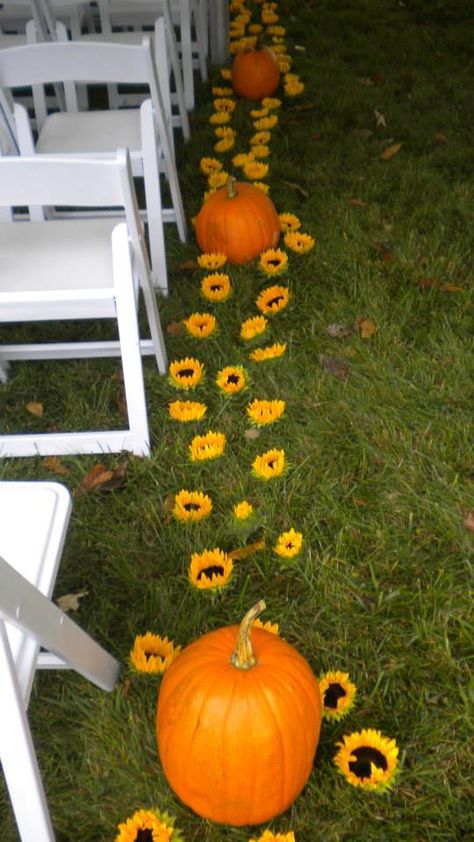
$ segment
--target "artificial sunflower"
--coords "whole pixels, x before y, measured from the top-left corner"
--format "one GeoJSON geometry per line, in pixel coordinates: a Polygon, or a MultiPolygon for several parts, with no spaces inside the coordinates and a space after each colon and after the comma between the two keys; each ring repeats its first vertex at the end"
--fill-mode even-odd
{"type": "Polygon", "coordinates": [[[214,148],[215,152],[219,153],[224,153],[232,149],[235,144],[235,139],[231,137],[227,137],[222,139],[215,143],[214,148]]]}
{"type": "Polygon", "coordinates": [[[188,571],[189,579],[196,588],[201,589],[211,589],[215,590],[225,587],[228,583],[232,573],[233,567],[232,559],[225,552],[218,548],[210,550],[205,549],[202,553],[193,553],[188,571]]]}
{"type": "Polygon", "coordinates": [[[172,821],[166,814],[161,815],[154,811],[140,809],[122,823],[119,823],[118,828],[119,832],[115,838],[115,842],[169,842],[172,838],[174,842],[178,842],[178,838],[175,832],[172,821]]]}
{"type": "Polygon", "coordinates": [[[281,230],[285,233],[289,232],[293,232],[299,229],[301,225],[301,222],[295,214],[284,212],[278,215],[281,230]]]}
{"type": "Polygon", "coordinates": [[[240,521],[246,520],[253,515],[253,506],[248,501],[244,500],[233,506],[233,514],[236,519],[240,521]]]}
{"type": "Polygon", "coordinates": [[[281,37],[285,36],[286,32],[286,30],[283,26],[275,25],[269,25],[266,30],[267,34],[275,36],[281,37]]]}
{"type": "Polygon", "coordinates": [[[322,711],[324,718],[328,720],[338,720],[344,717],[350,711],[353,706],[356,693],[356,686],[350,681],[348,673],[337,671],[331,671],[324,674],[319,680],[319,684],[323,708],[322,711]]]}
{"type": "Polygon", "coordinates": [[[247,153],[239,153],[232,158],[232,163],[235,167],[239,168],[243,168],[247,163],[254,161],[254,156],[252,152],[247,153]]]}
{"type": "Polygon", "coordinates": [[[221,98],[217,98],[213,100],[213,107],[216,112],[226,112],[232,114],[236,107],[236,100],[229,97],[223,97],[221,98]]]}
{"type": "MultiPolygon", "coordinates": [[[[293,831],[286,833],[276,833],[276,834],[269,830],[265,830],[262,834],[258,839],[253,838],[248,841],[251,842],[295,842],[295,836],[293,831]]],[[[254,625],[257,625],[257,621],[254,621],[254,625]]]]}
{"type": "Polygon", "coordinates": [[[275,127],[278,123],[278,116],[274,114],[270,114],[270,115],[253,120],[253,125],[256,131],[265,131],[270,130],[275,127]]]}
{"type": "Polygon", "coordinates": [[[198,491],[190,491],[183,489],[175,495],[175,502],[173,510],[173,514],[178,520],[186,522],[189,521],[199,521],[209,516],[212,510],[212,500],[208,495],[198,491]]]}
{"type": "Polygon", "coordinates": [[[130,653],[130,660],[133,666],[137,671],[158,674],[163,674],[181,649],[166,637],[162,638],[158,635],[148,632],[145,634],[136,636],[133,647],[130,653]]]}
{"type": "Polygon", "coordinates": [[[279,20],[279,16],[271,10],[267,10],[263,7],[261,17],[262,23],[267,25],[270,24],[276,24],[279,20]]]}
{"type": "Polygon", "coordinates": [[[219,86],[212,87],[212,92],[213,96],[220,97],[227,97],[233,95],[233,88],[226,86],[225,87],[219,86]]]}
{"type": "Polygon", "coordinates": [[[263,31],[263,26],[260,24],[251,24],[248,28],[249,34],[254,35],[258,35],[262,33],[263,31]]]}
{"type": "Polygon", "coordinates": [[[232,116],[229,112],[225,111],[218,111],[210,115],[209,120],[210,125],[225,125],[231,122],[232,116]]]}
{"type": "Polygon", "coordinates": [[[279,420],[284,414],[286,405],[284,400],[266,400],[254,399],[247,407],[247,414],[253,423],[258,426],[262,426],[271,424],[279,420]]]}
{"type": "Polygon", "coordinates": [[[260,131],[252,135],[250,139],[251,148],[256,145],[265,145],[269,143],[271,139],[271,132],[267,131],[260,131]]]}
{"type": "Polygon", "coordinates": [[[272,449],[257,456],[252,463],[252,467],[255,474],[259,479],[268,480],[272,479],[281,475],[285,468],[285,451],[282,449],[272,449]]]}
{"type": "Polygon", "coordinates": [[[245,340],[250,340],[264,333],[268,325],[267,319],[263,316],[254,316],[242,322],[240,330],[240,337],[245,340]]]}
{"type": "Polygon", "coordinates": [[[225,394],[230,395],[240,392],[246,385],[246,372],[242,366],[227,366],[219,371],[216,378],[216,384],[225,394]]]}
{"type": "Polygon", "coordinates": [[[222,253],[218,252],[211,252],[207,253],[203,253],[197,257],[197,262],[200,268],[211,270],[216,270],[222,268],[227,261],[227,256],[222,253]]]}
{"type": "Polygon", "coordinates": [[[262,107],[264,108],[254,109],[250,110],[250,115],[253,119],[257,119],[262,118],[267,116],[269,112],[268,108],[262,107]]]}
{"type": "Polygon", "coordinates": [[[229,177],[229,174],[224,170],[217,172],[212,172],[208,177],[208,184],[209,188],[214,189],[218,189],[226,184],[229,177]]]}
{"type": "Polygon", "coordinates": [[[259,618],[256,618],[253,622],[253,626],[259,627],[269,632],[278,636],[279,634],[279,623],[273,623],[270,621],[263,621],[259,618]]]}
{"type": "Polygon", "coordinates": [[[229,275],[225,273],[214,273],[204,277],[201,282],[201,293],[205,299],[215,302],[223,302],[231,295],[231,284],[229,275]]]}
{"type": "Polygon", "coordinates": [[[295,531],[292,527],[288,530],[280,534],[275,545],[274,550],[276,554],[283,558],[292,558],[301,552],[303,541],[303,537],[302,533],[295,531]]]}
{"type": "Polygon", "coordinates": [[[193,401],[180,401],[178,400],[168,403],[168,411],[171,418],[181,422],[188,422],[202,419],[206,415],[207,407],[204,403],[193,401]]]}
{"type": "Polygon", "coordinates": [[[300,95],[304,92],[305,86],[301,81],[291,81],[284,83],[284,90],[286,95],[290,97],[295,97],[300,95]]]}
{"type": "Polygon", "coordinates": [[[226,443],[226,439],[225,434],[217,432],[210,431],[206,434],[202,435],[196,435],[189,446],[190,455],[191,461],[204,461],[219,458],[223,454],[226,443]]]}
{"type": "Polygon", "coordinates": [[[284,239],[285,245],[292,250],[300,254],[308,252],[314,247],[315,241],[312,236],[299,231],[290,231],[284,234],[284,239]]]}
{"type": "Polygon", "coordinates": [[[201,171],[204,175],[208,176],[212,173],[218,172],[223,169],[223,164],[218,159],[210,157],[203,157],[200,161],[200,167],[201,171]]]}
{"type": "Polygon", "coordinates": [[[198,359],[187,357],[180,360],[176,360],[170,363],[169,369],[169,373],[172,384],[178,388],[191,389],[198,385],[202,378],[204,371],[204,366],[198,359]]]}
{"type": "Polygon", "coordinates": [[[272,315],[279,312],[287,306],[290,296],[289,288],[278,285],[274,285],[263,290],[261,292],[256,300],[256,307],[263,313],[272,315]]]}
{"type": "Polygon", "coordinates": [[[194,337],[200,339],[206,339],[214,332],[217,324],[215,316],[208,313],[195,313],[183,321],[183,322],[188,332],[194,337]]]}
{"type": "Polygon", "coordinates": [[[220,69],[220,75],[222,79],[226,81],[230,81],[232,78],[232,71],[230,67],[224,67],[220,69]]]}
{"type": "Polygon", "coordinates": [[[219,126],[214,129],[214,133],[218,138],[227,139],[235,139],[237,133],[235,129],[225,126],[221,127],[219,126]]]}
{"type": "Polygon", "coordinates": [[[281,73],[287,73],[291,68],[292,64],[291,57],[287,55],[282,56],[281,54],[276,56],[278,66],[281,73]]]}
{"type": "Polygon", "coordinates": [[[261,348],[257,348],[250,352],[249,357],[255,362],[262,362],[282,356],[286,351],[287,343],[275,343],[272,345],[261,348]]]}
{"type": "Polygon", "coordinates": [[[259,180],[265,177],[268,173],[269,165],[265,163],[257,161],[250,161],[243,166],[243,172],[247,179],[252,180],[259,180]]]}
{"type": "Polygon", "coordinates": [[[284,272],[287,268],[288,261],[288,257],[286,253],[280,249],[271,248],[266,250],[260,255],[259,262],[260,269],[267,275],[272,276],[276,274],[284,272]]]}
{"type": "Polygon", "coordinates": [[[270,189],[269,185],[265,184],[264,182],[256,181],[254,183],[253,181],[253,186],[259,189],[266,194],[268,194],[270,189]]]}
{"type": "Polygon", "coordinates": [[[270,147],[265,144],[256,144],[252,146],[252,153],[256,159],[263,159],[269,157],[270,153],[270,147]]]}
{"type": "Polygon", "coordinates": [[[394,739],[390,739],[382,735],[379,730],[371,729],[363,729],[362,731],[343,736],[343,742],[337,743],[340,748],[334,759],[335,765],[351,785],[374,791],[383,791],[392,785],[395,773],[397,771],[399,750],[394,739]]]}

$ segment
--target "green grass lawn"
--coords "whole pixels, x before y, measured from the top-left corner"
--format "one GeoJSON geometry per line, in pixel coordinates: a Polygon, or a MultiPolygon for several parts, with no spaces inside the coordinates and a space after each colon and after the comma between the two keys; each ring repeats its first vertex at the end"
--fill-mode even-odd
{"type": "MultiPolygon", "coordinates": [[[[200,295],[202,271],[192,266],[199,252],[193,236],[185,247],[169,234],[170,296],[160,304],[170,360],[195,355],[206,365],[206,379],[190,397],[208,404],[205,421],[177,424],[166,413],[169,400],[183,398],[146,358],[144,365],[153,445],[151,460],[126,456],[62,457],[63,476],[39,459],[1,460],[0,478],[63,481],[74,495],[73,514],[54,596],[87,590],[73,617],[125,664],[115,692],[104,694],[73,673],[40,674],[35,683],[29,716],[59,842],[104,842],[115,839],[117,824],[140,808],[168,811],[187,842],[247,842],[268,827],[275,833],[294,831],[296,842],[466,841],[474,836],[472,797],[472,640],[472,533],[464,522],[474,505],[472,233],[473,229],[473,9],[460,0],[339,0],[281,0],[279,10],[294,68],[306,85],[302,96],[282,99],[278,126],[272,131],[269,185],[278,212],[293,212],[317,242],[309,254],[289,256],[289,271],[281,278],[291,291],[289,306],[270,319],[270,341],[288,343],[285,356],[262,364],[252,363],[238,333],[243,320],[256,314],[255,297],[270,281],[253,265],[229,269],[234,292],[228,301],[211,307],[200,295]],[[357,687],[356,704],[344,720],[324,723],[312,774],[302,794],[285,814],[256,829],[213,825],[182,805],[165,781],[157,756],[154,721],[160,678],[134,673],[128,660],[135,636],[150,630],[184,646],[207,631],[238,622],[249,607],[263,596],[268,607],[262,619],[280,623],[280,634],[304,655],[318,677],[328,670],[346,670],[357,687]],[[377,794],[353,787],[334,768],[333,759],[342,736],[366,728],[379,729],[399,745],[400,771],[389,793],[377,794]],[[215,595],[193,588],[187,574],[191,553],[218,546],[228,552],[263,536],[267,547],[236,562],[229,586],[215,595]],[[201,489],[213,498],[213,514],[198,524],[182,524],[170,516],[170,502],[180,489],[201,489]],[[187,459],[191,436],[211,429],[226,433],[227,445],[223,458],[197,467],[187,459]],[[253,431],[245,412],[254,397],[286,400],[286,415],[276,424],[253,431]],[[98,461],[112,469],[126,465],[125,481],[116,490],[77,493],[83,479],[98,461]],[[284,448],[288,467],[283,477],[262,483],[250,471],[255,456],[271,448],[284,448]],[[193,313],[213,309],[219,331],[207,341],[195,340],[173,324],[193,313]],[[248,389],[228,399],[217,391],[215,376],[224,365],[244,365],[249,376],[248,389]],[[283,562],[272,550],[278,534],[292,527],[303,534],[303,550],[295,560],[283,562]],[[256,521],[249,537],[232,522],[232,506],[244,498],[255,504],[256,521]],[[386,148],[400,144],[398,152],[385,161],[380,156],[386,148]],[[370,320],[371,335],[364,338],[360,319],[370,320]],[[344,325],[343,337],[330,336],[333,324],[344,325]]],[[[104,425],[121,418],[116,362],[14,364],[9,385],[0,387],[1,428],[16,432],[44,424],[104,425]],[[28,400],[43,403],[43,422],[25,411],[28,400]]],[[[198,170],[201,157],[213,154],[211,86],[200,85],[189,147],[179,149],[183,193],[189,220],[198,211],[207,182],[198,170]]],[[[221,158],[228,168],[233,153],[248,150],[251,105],[239,101],[233,121],[238,133],[235,149],[221,158]]],[[[5,793],[0,792],[2,842],[17,838],[5,793]]],[[[224,84],[214,68],[211,83],[224,84]]]]}

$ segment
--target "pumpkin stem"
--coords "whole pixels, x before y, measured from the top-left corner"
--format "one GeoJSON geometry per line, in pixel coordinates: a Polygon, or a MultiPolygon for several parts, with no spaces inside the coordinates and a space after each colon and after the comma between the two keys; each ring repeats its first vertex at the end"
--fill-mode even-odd
{"type": "Polygon", "coordinates": [[[256,660],[250,638],[250,632],[253,622],[266,607],[264,600],[262,599],[247,612],[242,621],[239,629],[235,648],[231,657],[231,662],[236,668],[246,670],[250,669],[256,664],[256,660]]]}
{"type": "Polygon", "coordinates": [[[229,176],[227,180],[226,187],[227,185],[227,194],[229,199],[235,198],[238,194],[237,189],[236,191],[233,184],[237,181],[236,180],[234,176],[229,176]]]}

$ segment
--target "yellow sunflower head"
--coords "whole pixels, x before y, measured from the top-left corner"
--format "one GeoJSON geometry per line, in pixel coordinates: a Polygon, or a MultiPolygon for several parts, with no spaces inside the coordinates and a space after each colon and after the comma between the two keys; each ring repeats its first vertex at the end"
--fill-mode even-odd
{"type": "Polygon", "coordinates": [[[265,107],[257,109],[253,109],[250,111],[250,115],[253,119],[257,119],[266,117],[269,113],[268,108],[265,107]]]}
{"type": "Polygon", "coordinates": [[[214,332],[217,324],[215,316],[208,313],[195,313],[183,321],[183,322],[189,334],[198,339],[206,339],[214,332]]]}
{"type": "Polygon", "coordinates": [[[229,114],[233,113],[236,107],[236,102],[234,98],[228,97],[221,97],[213,100],[213,107],[216,112],[225,112],[229,114]]]}
{"type": "Polygon", "coordinates": [[[337,743],[339,750],[334,759],[335,765],[351,785],[373,791],[380,792],[390,787],[393,783],[398,764],[398,758],[399,750],[394,739],[390,739],[382,735],[379,730],[371,729],[363,729],[362,731],[343,736],[343,742],[337,743]]]}
{"type": "Polygon", "coordinates": [[[262,313],[271,315],[279,312],[287,306],[290,296],[289,288],[279,285],[275,285],[262,290],[256,301],[256,306],[262,313]]]}
{"type": "Polygon", "coordinates": [[[221,78],[225,81],[230,81],[232,78],[232,71],[230,67],[224,67],[219,70],[221,78]]]}
{"type": "MultiPolygon", "coordinates": [[[[265,144],[255,144],[252,148],[252,153],[256,159],[263,159],[269,157],[270,153],[270,147],[265,144]]],[[[263,177],[265,176],[260,176],[263,177]]]]}
{"type": "Polygon", "coordinates": [[[270,115],[258,118],[253,121],[253,125],[256,131],[268,131],[275,127],[279,123],[277,114],[270,114],[270,115]]]}
{"type": "Polygon", "coordinates": [[[285,82],[284,87],[285,94],[290,97],[295,97],[300,95],[304,92],[305,86],[303,82],[299,81],[291,81],[289,82],[285,82]]]}
{"type": "Polygon", "coordinates": [[[190,581],[197,589],[210,589],[214,590],[223,588],[227,585],[231,576],[233,568],[233,564],[232,560],[225,552],[218,548],[214,549],[192,554],[191,561],[188,572],[190,581]]]}
{"type": "Polygon", "coordinates": [[[315,246],[315,241],[312,236],[299,231],[288,231],[284,236],[285,245],[293,251],[300,254],[310,251],[315,246]]]}
{"type": "Polygon", "coordinates": [[[232,158],[232,162],[233,166],[239,168],[243,168],[247,164],[254,161],[254,156],[252,152],[247,153],[238,153],[232,158]]]}
{"type": "Polygon", "coordinates": [[[230,112],[224,111],[217,111],[210,115],[209,120],[210,125],[225,125],[231,122],[232,116],[230,112]]]}
{"type": "Polygon", "coordinates": [[[269,185],[264,183],[265,182],[258,181],[254,181],[252,185],[266,194],[268,194],[270,190],[270,189],[269,185]]]}
{"type": "Polygon", "coordinates": [[[319,684],[323,708],[322,711],[324,718],[328,720],[338,720],[344,717],[353,707],[356,694],[356,686],[350,681],[348,673],[337,671],[331,671],[324,674],[319,680],[319,684]]]}
{"type": "Polygon", "coordinates": [[[237,132],[231,127],[225,126],[223,127],[219,127],[215,128],[214,133],[218,138],[225,139],[235,139],[237,132]]]}
{"type": "Polygon", "coordinates": [[[246,520],[252,516],[253,512],[253,506],[248,501],[244,500],[233,506],[233,514],[236,519],[240,521],[246,520]]]}
{"type": "MultiPolygon", "coordinates": [[[[248,842],[295,842],[295,836],[293,831],[286,833],[274,833],[269,830],[265,830],[262,834],[258,839],[252,838],[248,842]]],[[[258,621],[254,621],[254,625],[258,625],[258,621]]]]}
{"type": "Polygon", "coordinates": [[[209,516],[212,510],[212,500],[208,495],[198,491],[190,491],[183,489],[175,495],[175,502],[173,510],[174,516],[179,520],[185,522],[194,522],[199,521],[209,516]]]}
{"type": "Polygon", "coordinates": [[[226,86],[212,86],[212,92],[213,96],[218,97],[229,97],[233,95],[233,88],[226,86]]]}
{"type": "Polygon", "coordinates": [[[272,449],[257,456],[254,460],[252,464],[253,471],[257,478],[265,480],[269,480],[278,477],[284,472],[285,466],[285,451],[282,449],[272,449]]]}
{"type": "Polygon", "coordinates": [[[192,401],[178,401],[169,402],[168,407],[168,411],[171,418],[184,423],[197,420],[201,420],[205,415],[208,407],[203,403],[192,401]]]}
{"type": "Polygon", "coordinates": [[[227,366],[219,371],[217,375],[216,382],[217,386],[226,394],[231,395],[239,392],[246,387],[246,374],[245,369],[241,366],[227,366]]]}
{"type": "Polygon", "coordinates": [[[243,170],[245,177],[250,180],[259,180],[265,178],[268,173],[269,165],[265,163],[257,161],[251,161],[244,165],[243,170]]]}
{"type": "Polygon", "coordinates": [[[210,157],[203,157],[200,161],[200,168],[202,173],[207,177],[212,173],[220,172],[223,168],[223,164],[218,159],[210,157]]]}
{"type": "Polygon", "coordinates": [[[247,415],[255,426],[263,426],[271,424],[279,420],[284,414],[286,405],[284,400],[266,400],[254,399],[247,407],[247,415]]]}
{"type": "Polygon", "coordinates": [[[255,145],[267,145],[271,139],[271,135],[270,131],[260,131],[255,133],[255,134],[251,136],[250,140],[251,148],[255,145]]]}
{"type": "MultiPolygon", "coordinates": [[[[218,154],[222,154],[232,149],[235,144],[235,139],[232,137],[224,137],[216,142],[214,146],[214,151],[218,153],[218,154]]],[[[206,268],[212,268],[211,266],[206,268]]]]}
{"type": "Polygon", "coordinates": [[[279,623],[273,623],[270,621],[263,621],[259,618],[256,618],[253,622],[253,626],[261,628],[269,632],[278,636],[279,634],[279,623]]]}
{"type": "Polygon", "coordinates": [[[282,250],[273,248],[265,251],[260,255],[259,262],[260,269],[267,275],[272,276],[280,273],[286,271],[288,262],[288,255],[282,250]]]}
{"type": "Polygon", "coordinates": [[[191,461],[204,461],[216,459],[223,455],[226,443],[226,439],[225,434],[217,432],[210,431],[206,434],[202,435],[196,435],[189,446],[190,456],[191,461]]]}
{"type": "Polygon", "coordinates": [[[222,253],[214,252],[216,253],[203,253],[197,257],[197,262],[199,267],[208,270],[217,270],[223,267],[227,261],[227,256],[222,253]]]}
{"type": "Polygon", "coordinates": [[[280,99],[272,97],[265,97],[261,102],[262,106],[270,110],[274,110],[278,109],[282,105],[282,101],[280,99]]]}
{"type": "Polygon", "coordinates": [[[222,302],[228,299],[231,293],[231,284],[229,275],[225,273],[214,273],[204,277],[201,282],[201,293],[203,297],[212,302],[222,302]]]}
{"type": "Polygon", "coordinates": [[[255,362],[263,362],[281,357],[286,351],[286,343],[274,343],[273,345],[255,349],[249,355],[251,360],[255,362]]]}
{"type": "Polygon", "coordinates": [[[187,357],[180,360],[176,360],[170,363],[169,372],[171,383],[176,387],[184,389],[192,389],[196,387],[202,379],[204,371],[204,366],[200,361],[194,358],[187,357]]]}
{"type": "Polygon", "coordinates": [[[151,842],[170,842],[171,838],[177,842],[181,837],[176,835],[172,820],[165,814],[161,817],[158,812],[140,809],[122,823],[118,824],[118,833],[115,838],[115,842],[137,842],[148,839],[151,842]]]}
{"type": "Polygon", "coordinates": [[[263,316],[255,316],[246,320],[241,324],[240,337],[245,340],[251,340],[264,333],[267,327],[267,319],[263,316]]]}
{"type": "Polygon", "coordinates": [[[218,172],[212,172],[208,177],[208,182],[209,188],[214,190],[218,189],[226,184],[229,177],[228,171],[222,170],[218,172]]]}
{"type": "Polygon", "coordinates": [[[284,532],[279,535],[274,548],[276,554],[283,558],[293,558],[301,552],[303,541],[303,537],[302,533],[296,531],[292,528],[289,530],[284,532]]]}
{"type": "Polygon", "coordinates": [[[278,215],[282,232],[286,233],[291,232],[297,231],[301,226],[301,222],[298,217],[294,214],[287,212],[283,212],[278,215]]]}
{"type": "Polygon", "coordinates": [[[162,638],[158,635],[149,632],[145,634],[136,636],[133,647],[130,653],[130,660],[133,667],[140,672],[163,674],[180,650],[181,646],[176,646],[166,637],[162,638]]]}

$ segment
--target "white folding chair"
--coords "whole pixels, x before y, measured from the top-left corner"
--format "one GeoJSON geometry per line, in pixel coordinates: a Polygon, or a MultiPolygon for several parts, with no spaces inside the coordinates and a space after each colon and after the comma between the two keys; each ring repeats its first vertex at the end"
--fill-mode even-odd
{"type": "MultiPolygon", "coordinates": [[[[201,80],[206,81],[208,77],[207,69],[208,47],[208,0],[169,0],[173,24],[178,34],[177,39],[178,52],[181,60],[186,106],[191,111],[195,106],[194,69],[199,69],[201,80]]],[[[105,0],[108,4],[108,13],[115,26],[122,27],[132,26],[136,31],[152,25],[158,14],[163,14],[161,0],[105,0]]]]}
{"type": "Polygon", "coordinates": [[[54,835],[40,772],[26,713],[36,668],[72,668],[101,689],[111,691],[117,682],[120,664],[51,601],[71,511],[71,498],[66,488],[58,483],[38,482],[0,482],[0,758],[20,837],[23,842],[54,842],[54,835]]]}
{"type": "Polygon", "coordinates": [[[129,451],[146,457],[150,447],[141,353],[154,354],[160,373],[167,371],[167,360],[155,293],[151,281],[147,255],[143,243],[143,231],[135,198],[128,154],[120,149],[114,159],[92,159],[45,156],[0,158],[0,210],[30,206],[30,218],[23,222],[17,218],[0,224],[0,323],[111,319],[117,322],[118,341],[66,342],[0,344],[0,364],[15,360],[48,359],[77,359],[86,357],[121,356],[128,424],[125,429],[13,434],[0,434],[0,457],[129,451]],[[44,220],[43,205],[119,207],[125,211],[125,221],[118,224],[112,217],[44,220]],[[143,294],[151,339],[140,340],[137,311],[140,286],[143,294]]]}
{"type": "MultiPolygon", "coordinates": [[[[175,223],[181,240],[186,241],[187,230],[172,140],[171,114],[164,104],[162,91],[169,88],[167,69],[164,78],[158,79],[149,36],[144,36],[142,45],[78,42],[45,43],[0,50],[0,85],[7,94],[11,88],[35,83],[34,97],[39,136],[35,145],[26,110],[9,99],[21,155],[37,153],[94,157],[106,157],[114,154],[117,146],[129,149],[133,175],[143,176],[152,270],[155,285],[166,294],[168,287],[163,223],[175,223]],[[150,97],[137,109],[79,111],[75,83],[89,84],[99,83],[144,84],[149,87],[150,97]],[[48,114],[44,98],[38,95],[38,87],[55,82],[63,85],[67,112],[48,114]],[[172,205],[163,208],[161,200],[160,172],[164,172],[169,185],[172,205]]],[[[156,48],[166,55],[166,40],[164,19],[158,19],[156,27],[156,48]]]]}

